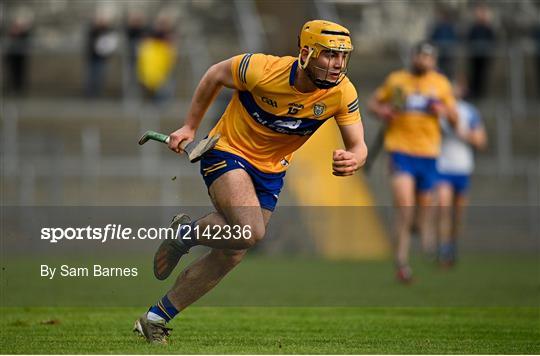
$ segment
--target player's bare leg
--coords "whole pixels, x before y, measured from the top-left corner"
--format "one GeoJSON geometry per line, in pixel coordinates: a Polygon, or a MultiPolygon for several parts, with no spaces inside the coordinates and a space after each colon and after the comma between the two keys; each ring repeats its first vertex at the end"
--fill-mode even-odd
{"type": "Polygon", "coordinates": [[[436,192],[438,204],[439,207],[438,212],[438,229],[439,239],[441,243],[446,243],[450,242],[450,237],[452,233],[452,218],[453,196],[453,191],[451,185],[443,182],[438,185],[436,192]]]}
{"type": "Polygon", "coordinates": [[[271,211],[261,209],[251,179],[245,171],[238,169],[227,172],[213,182],[209,190],[210,195],[217,211],[203,218],[202,226],[237,224],[244,226],[250,226],[251,230],[250,238],[238,243],[243,239],[209,239],[203,241],[205,245],[213,247],[211,251],[193,263],[182,272],[171,289],[167,294],[136,321],[134,330],[145,337],[150,342],[166,343],[166,339],[171,329],[166,327],[166,323],[182,310],[197,300],[218,284],[221,279],[241,261],[247,249],[264,237],[266,226],[271,216],[271,211]],[[228,244],[228,248],[219,248],[228,244]]]}
{"type": "MultiPolygon", "coordinates": [[[[178,277],[175,283],[167,295],[179,312],[193,303],[217,285],[222,278],[238,264],[240,263],[247,251],[248,250],[214,249],[206,254],[186,268],[178,277]]],[[[265,224],[269,221],[272,213],[270,211],[263,209],[265,224]]]]}
{"type": "Polygon", "coordinates": [[[430,257],[435,256],[436,248],[436,237],[434,229],[433,218],[434,211],[433,206],[433,196],[432,192],[422,192],[418,194],[418,199],[417,203],[418,207],[417,213],[418,213],[419,232],[421,237],[422,249],[425,254],[430,257]]]}
{"type": "Polygon", "coordinates": [[[455,262],[456,258],[457,241],[461,231],[462,221],[463,214],[468,202],[467,196],[463,194],[455,194],[451,186],[446,183],[438,188],[437,192],[439,199],[441,199],[440,207],[439,230],[441,246],[440,250],[441,260],[441,264],[446,267],[452,266],[455,262]]]}
{"type": "MultiPolygon", "coordinates": [[[[234,239],[199,239],[198,244],[220,249],[246,249],[253,246],[264,237],[267,222],[271,216],[271,212],[261,208],[252,181],[247,172],[241,169],[236,169],[228,172],[219,177],[209,188],[210,197],[217,211],[198,220],[197,223],[200,231],[210,227],[211,229],[216,226],[235,225],[249,228],[250,234],[246,238],[234,239]],[[264,214],[269,214],[266,221],[264,214]]],[[[221,236],[226,233],[222,229],[221,236]]]]}
{"type": "Polygon", "coordinates": [[[444,266],[448,264],[450,251],[449,251],[452,238],[452,221],[453,199],[453,190],[450,184],[444,182],[439,184],[436,191],[438,203],[438,231],[440,248],[439,246],[439,262],[444,266]]]}
{"type": "Polygon", "coordinates": [[[172,272],[182,255],[186,254],[191,246],[198,245],[204,245],[212,248],[242,250],[252,247],[264,236],[265,230],[264,220],[252,181],[248,174],[242,169],[236,169],[225,173],[214,181],[209,190],[210,196],[217,211],[210,214],[192,223],[190,218],[184,214],[178,215],[172,225],[177,234],[178,239],[169,239],[162,242],[157,251],[154,258],[154,272],[156,277],[161,280],[166,279],[172,272]]]}
{"type": "Polygon", "coordinates": [[[462,194],[454,195],[454,210],[452,222],[452,236],[454,240],[460,236],[462,227],[462,222],[464,211],[468,204],[468,197],[462,194]]]}
{"type": "Polygon", "coordinates": [[[214,249],[186,268],[179,276],[167,295],[179,312],[197,300],[218,284],[221,279],[241,261],[247,249],[263,238],[266,226],[271,216],[271,211],[261,209],[250,176],[243,170],[238,169],[227,172],[217,179],[210,187],[209,192],[213,203],[218,211],[205,217],[197,222],[199,227],[212,226],[219,224],[238,224],[244,226],[249,225],[253,228],[251,238],[244,241],[231,239],[209,239],[200,242],[214,249]]]}
{"type": "Polygon", "coordinates": [[[403,282],[410,282],[411,278],[411,273],[409,265],[410,235],[410,229],[413,222],[414,216],[415,185],[413,177],[407,174],[396,174],[392,179],[392,187],[394,199],[395,213],[394,224],[396,240],[396,256],[397,278],[403,282]]]}
{"type": "Polygon", "coordinates": [[[468,199],[466,195],[460,194],[455,194],[453,201],[453,210],[451,226],[450,231],[451,231],[449,244],[450,243],[452,248],[451,265],[455,264],[457,257],[457,241],[461,234],[463,213],[468,203],[468,199]]]}

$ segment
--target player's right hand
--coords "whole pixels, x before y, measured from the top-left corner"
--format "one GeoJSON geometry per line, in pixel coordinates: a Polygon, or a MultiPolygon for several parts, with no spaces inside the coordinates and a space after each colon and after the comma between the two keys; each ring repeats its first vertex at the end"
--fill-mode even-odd
{"type": "Polygon", "coordinates": [[[185,141],[188,143],[194,140],[195,135],[195,131],[190,127],[184,125],[184,126],[170,134],[169,139],[168,147],[173,151],[180,154],[184,152],[180,145],[181,143],[185,141]]]}
{"type": "Polygon", "coordinates": [[[377,113],[378,116],[385,121],[389,122],[390,121],[394,119],[397,114],[396,110],[392,105],[388,104],[382,104],[379,109],[377,113]]]}

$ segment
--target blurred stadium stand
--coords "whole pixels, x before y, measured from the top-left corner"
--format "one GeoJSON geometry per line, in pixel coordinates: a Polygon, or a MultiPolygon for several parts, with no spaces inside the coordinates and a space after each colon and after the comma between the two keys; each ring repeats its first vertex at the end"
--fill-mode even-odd
{"type": "MultiPolygon", "coordinates": [[[[280,55],[297,55],[297,32],[305,21],[314,17],[338,21],[351,29],[355,47],[348,74],[359,90],[360,102],[365,104],[369,95],[389,72],[406,64],[408,46],[426,36],[426,30],[434,18],[436,2],[397,1],[299,1],[213,0],[167,1],[148,0],[108,2],[94,1],[39,0],[2,1],[2,54],[11,46],[6,29],[19,16],[25,16],[32,24],[28,54],[30,58],[27,89],[19,96],[7,91],[5,69],[2,78],[2,205],[208,205],[209,201],[198,170],[157,144],[149,144],[140,149],[136,143],[140,134],[149,129],[170,132],[179,126],[200,77],[211,64],[239,53],[260,51],[280,55]],[[123,23],[126,13],[133,8],[141,10],[151,19],[164,11],[176,19],[178,61],[175,73],[175,99],[158,107],[130,94],[123,23]],[[108,66],[105,95],[97,100],[84,97],[85,47],[85,30],[97,9],[110,12],[121,41],[108,66]]],[[[517,2],[491,2],[499,42],[491,52],[494,62],[490,71],[487,96],[477,103],[483,113],[490,139],[489,150],[478,156],[470,204],[481,206],[530,206],[533,221],[540,201],[540,87],[535,59],[540,53],[528,31],[540,21],[539,2],[525,0],[517,2]]],[[[391,206],[385,157],[380,157],[367,180],[378,206],[391,206]]],[[[229,93],[223,93],[207,115],[199,134],[204,135],[224,109],[229,93]]],[[[454,9],[462,27],[470,21],[471,1],[449,1],[439,1],[454,9]]],[[[379,126],[364,109],[363,114],[368,143],[374,139],[379,126]]],[[[458,72],[464,70],[467,53],[461,45],[455,52],[458,72]]],[[[281,205],[295,205],[294,195],[286,191],[281,205]]]]}

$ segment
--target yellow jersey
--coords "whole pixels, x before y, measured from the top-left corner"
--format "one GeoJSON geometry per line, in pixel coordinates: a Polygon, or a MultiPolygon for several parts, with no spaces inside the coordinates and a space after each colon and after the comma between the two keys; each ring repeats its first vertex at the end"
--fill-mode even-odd
{"type": "Polygon", "coordinates": [[[361,121],[357,93],[351,81],[346,77],[336,86],[328,89],[305,93],[299,91],[293,86],[298,63],[295,57],[279,57],[261,54],[244,54],[233,57],[231,70],[237,88],[223,115],[209,135],[220,133],[221,137],[215,149],[232,153],[245,159],[261,171],[267,173],[277,173],[285,171],[290,163],[294,152],[305,143],[314,132],[327,120],[334,117],[338,125],[350,125],[361,121]]]}
{"type": "Polygon", "coordinates": [[[421,76],[416,76],[406,70],[401,70],[392,73],[388,76],[383,85],[377,89],[375,96],[379,101],[391,103],[399,113],[394,119],[389,122],[385,135],[385,149],[392,152],[400,152],[411,155],[427,157],[437,157],[440,151],[441,135],[438,117],[430,111],[430,106],[437,101],[442,102],[450,107],[455,107],[455,99],[452,92],[451,84],[445,76],[435,71],[430,71],[421,76]]]}
{"type": "Polygon", "coordinates": [[[148,89],[156,91],[166,83],[173,69],[176,59],[176,53],[174,48],[169,42],[159,39],[150,38],[143,40],[138,49],[137,72],[139,81],[148,89]]]}

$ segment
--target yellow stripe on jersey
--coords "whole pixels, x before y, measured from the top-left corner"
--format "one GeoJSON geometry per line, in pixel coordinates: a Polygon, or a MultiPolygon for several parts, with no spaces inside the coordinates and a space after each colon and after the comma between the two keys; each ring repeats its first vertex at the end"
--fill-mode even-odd
{"type": "Polygon", "coordinates": [[[376,90],[376,96],[378,100],[390,103],[401,113],[389,123],[385,136],[385,148],[389,151],[395,151],[418,156],[429,157],[435,157],[439,154],[441,137],[439,122],[437,117],[431,112],[429,107],[433,101],[440,101],[451,107],[455,107],[455,99],[448,79],[435,71],[431,71],[420,77],[414,75],[408,71],[402,70],[391,73],[381,87],[376,90]]]}
{"type": "Polygon", "coordinates": [[[335,118],[338,125],[349,125],[361,121],[356,89],[347,77],[337,86],[327,90],[317,90],[311,93],[301,93],[293,86],[298,64],[295,57],[278,57],[261,54],[244,54],[233,58],[231,71],[235,84],[240,90],[236,91],[225,112],[209,135],[221,133],[221,138],[217,144],[216,149],[232,153],[243,157],[262,172],[275,173],[285,171],[288,165],[281,162],[291,162],[293,153],[306,142],[313,133],[328,119],[335,118]]]}

